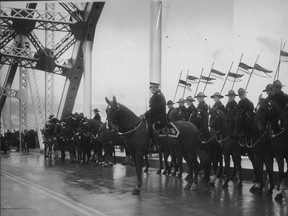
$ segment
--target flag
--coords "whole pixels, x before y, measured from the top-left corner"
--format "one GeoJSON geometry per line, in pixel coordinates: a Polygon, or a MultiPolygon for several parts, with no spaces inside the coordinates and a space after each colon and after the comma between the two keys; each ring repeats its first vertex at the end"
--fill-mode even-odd
{"type": "Polygon", "coordinates": [[[280,61],[287,62],[288,62],[288,52],[286,52],[282,50],[281,49],[280,56],[280,61]]]}
{"type": "Polygon", "coordinates": [[[281,49],[280,55],[283,56],[288,57],[288,52],[286,52],[282,50],[281,49]]]}
{"type": "Polygon", "coordinates": [[[217,74],[217,75],[221,76],[225,76],[225,73],[223,73],[215,69],[211,69],[211,73],[217,74]]]}
{"type": "Polygon", "coordinates": [[[229,72],[228,75],[229,76],[233,78],[240,78],[245,74],[238,74],[231,72],[229,72]]]}
{"type": "Polygon", "coordinates": [[[201,79],[206,81],[210,81],[215,80],[217,79],[205,76],[201,76],[201,79]]]}
{"type": "Polygon", "coordinates": [[[265,73],[272,73],[272,71],[262,67],[258,64],[255,64],[254,67],[255,70],[257,70],[261,71],[265,73]]]}
{"type": "Polygon", "coordinates": [[[254,68],[244,63],[240,62],[239,65],[239,69],[244,72],[249,74],[250,72],[247,70],[252,69],[254,68]]]}
{"type": "Polygon", "coordinates": [[[238,82],[242,80],[240,78],[245,74],[238,74],[231,72],[229,72],[227,76],[227,80],[230,81],[235,82],[233,81],[238,82]]]}
{"type": "Polygon", "coordinates": [[[223,73],[215,69],[211,69],[211,76],[215,78],[217,78],[223,80],[223,76],[225,76],[225,73],[223,73]]]}
{"type": "Polygon", "coordinates": [[[190,75],[188,75],[187,77],[187,81],[188,80],[194,81],[198,79],[197,77],[190,75]]]}
{"type": "Polygon", "coordinates": [[[191,84],[186,82],[186,81],[180,79],[179,82],[179,84],[177,84],[181,86],[179,87],[183,87],[191,91],[191,87],[190,89],[191,85],[191,84]]]}

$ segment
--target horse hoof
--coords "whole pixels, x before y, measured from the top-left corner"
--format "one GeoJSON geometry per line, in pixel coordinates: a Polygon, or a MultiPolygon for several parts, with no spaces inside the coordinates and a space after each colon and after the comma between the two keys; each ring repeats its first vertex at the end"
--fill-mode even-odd
{"type": "Polygon", "coordinates": [[[139,195],[140,193],[140,189],[135,188],[134,190],[133,188],[132,195],[139,195]]]}
{"type": "Polygon", "coordinates": [[[275,201],[280,202],[282,203],[283,199],[283,195],[281,194],[277,194],[274,199],[275,201]]]}
{"type": "Polygon", "coordinates": [[[147,167],[144,171],[146,174],[148,172],[148,168],[147,167]]]}
{"type": "Polygon", "coordinates": [[[224,189],[228,188],[228,183],[224,183],[222,186],[223,190],[224,189]]]}
{"type": "Polygon", "coordinates": [[[197,184],[193,184],[190,189],[192,191],[196,191],[198,188],[197,184]]]}
{"type": "Polygon", "coordinates": [[[168,174],[167,173],[167,171],[165,170],[161,173],[164,175],[168,174]]]}
{"type": "Polygon", "coordinates": [[[161,170],[159,170],[156,172],[159,176],[161,174],[161,170]]]}

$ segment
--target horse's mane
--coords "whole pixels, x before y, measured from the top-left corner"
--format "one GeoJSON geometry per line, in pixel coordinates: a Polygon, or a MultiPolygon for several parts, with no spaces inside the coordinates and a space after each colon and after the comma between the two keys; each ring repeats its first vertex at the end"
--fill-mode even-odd
{"type": "Polygon", "coordinates": [[[123,112],[127,115],[131,116],[132,117],[138,118],[138,116],[131,110],[124,105],[120,103],[117,102],[117,104],[122,112],[123,112]]]}

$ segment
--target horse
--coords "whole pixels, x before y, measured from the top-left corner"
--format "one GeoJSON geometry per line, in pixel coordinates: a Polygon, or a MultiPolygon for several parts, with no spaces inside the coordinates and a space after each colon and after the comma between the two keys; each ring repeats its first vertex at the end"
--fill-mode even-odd
{"type": "MultiPolygon", "coordinates": [[[[114,96],[111,102],[106,96],[105,99],[108,105],[106,110],[108,123],[109,127],[116,126],[121,130],[123,135],[125,135],[127,143],[126,145],[134,160],[137,178],[137,185],[132,192],[133,195],[139,195],[141,190],[142,182],[143,155],[147,154],[150,144],[150,140],[151,138],[148,129],[147,121],[142,119],[137,116],[129,109],[125,106],[117,102],[116,97],[114,96]]],[[[205,153],[201,152],[199,147],[200,141],[198,138],[198,131],[195,125],[186,121],[176,121],[174,123],[180,132],[178,138],[170,138],[169,136],[159,137],[159,141],[166,142],[177,155],[182,155],[187,163],[191,177],[184,189],[188,189],[196,190],[198,182],[198,166],[197,155],[203,160],[208,160],[208,157],[205,153]],[[194,179],[192,174],[194,169],[194,179]]]]}
{"type": "Polygon", "coordinates": [[[231,178],[230,173],[230,156],[231,154],[234,164],[235,168],[238,172],[239,176],[239,181],[236,187],[237,188],[242,188],[243,186],[242,182],[243,180],[242,176],[241,159],[241,151],[240,147],[233,136],[232,137],[233,132],[229,126],[227,117],[225,113],[221,110],[219,109],[211,109],[210,112],[210,123],[211,127],[215,129],[216,131],[215,137],[222,148],[222,151],[224,156],[225,166],[226,178],[224,183],[221,188],[227,188],[228,186],[229,181],[233,179],[233,174],[231,178]]]}
{"type": "Polygon", "coordinates": [[[204,176],[202,180],[202,182],[210,182],[211,186],[215,184],[216,178],[220,178],[223,168],[223,164],[222,151],[220,146],[215,138],[214,129],[213,127],[210,133],[208,126],[208,122],[209,116],[198,110],[197,114],[191,114],[188,120],[192,123],[198,128],[199,132],[199,138],[201,141],[201,148],[202,148],[210,155],[210,159],[212,159],[208,162],[210,163],[202,164],[204,171],[204,176]],[[212,170],[212,177],[210,180],[210,173],[212,170]]]}
{"type": "MultiPolygon", "coordinates": [[[[278,190],[280,189],[280,185],[284,178],[285,178],[284,170],[284,166],[285,160],[284,162],[285,159],[288,166],[288,147],[287,143],[288,135],[288,129],[286,124],[288,110],[284,109],[284,111],[275,101],[271,100],[266,100],[266,102],[263,110],[264,114],[262,115],[265,115],[270,126],[272,141],[272,147],[278,166],[279,182],[278,186],[278,190]],[[279,119],[283,123],[283,127],[281,128],[279,124],[279,119]]],[[[281,193],[280,193],[275,196],[275,200],[278,201],[282,201],[282,197],[283,197],[281,193]]],[[[288,173],[288,171],[285,172],[288,173]]]]}
{"type": "Polygon", "coordinates": [[[273,164],[274,152],[272,144],[271,134],[269,128],[269,124],[268,107],[268,103],[266,99],[260,101],[258,108],[255,114],[254,123],[253,125],[252,136],[250,140],[247,144],[247,147],[251,149],[255,157],[256,166],[255,169],[255,182],[254,187],[250,191],[254,193],[261,193],[265,184],[263,178],[263,164],[265,164],[267,172],[269,177],[270,187],[267,192],[268,196],[272,194],[274,188],[273,171],[273,164]]]}

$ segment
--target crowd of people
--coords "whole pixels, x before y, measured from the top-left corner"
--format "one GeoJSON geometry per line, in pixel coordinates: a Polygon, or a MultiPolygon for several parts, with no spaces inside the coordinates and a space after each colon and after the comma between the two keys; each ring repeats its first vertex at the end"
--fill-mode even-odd
{"type": "MultiPolygon", "coordinates": [[[[257,108],[258,104],[256,106],[247,98],[247,92],[243,88],[239,88],[237,94],[236,94],[234,90],[230,90],[227,95],[228,99],[226,106],[222,103],[221,99],[225,97],[218,92],[217,92],[210,96],[215,102],[212,107],[208,105],[205,101],[206,96],[203,92],[199,92],[194,99],[190,96],[185,99],[181,98],[176,102],[179,106],[174,107],[175,103],[170,100],[166,104],[168,108],[167,117],[170,122],[181,120],[193,122],[203,133],[207,135],[208,131],[208,120],[209,110],[214,110],[218,109],[224,111],[229,119],[234,119],[237,112],[241,112],[250,117],[254,113],[257,108]],[[240,99],[238,104],[235,99],[238,95],[240,99]],[[198,102],[197,108],[194,104],[195,100],[199,101],[198,102]],[[201,124],[202,125],[197,125],[197,117],[201,124]],[[202,123],[205,118],[206,123],[202,123]]],[[[264,90],[262,91],[267,93],[266,99],[274,101],[284,110],[288,103],[288,95],[282,91],[282,85],[281,81],[277,80],[272,84],[268,84],[264,90]]],[[[259,102],[266,98],[259,97],[259,102]]],[[[232,121],[232,127],[236,127],[233,124],[234,121],[232,121]]]]}
{"type": "Polygon", "coordinates": [[[21,143],[22,145],[20,147],[20,141],[19,130],[16,130],[10,131],[8,128],[7,131],[3,134],[0,133],[0,137],[1,149],[4,153],[6,153],[11,149],[16,149],[18,152],[21,148],[21,150],[29,151],[30,148],[34,149],[35,148],[39,147],[39,145],[37,141],[37,133],[36,131],[32,129],[28,130],[25,129],[22,133],[21,136],[22,141],[21,143]]]}

